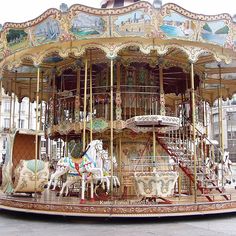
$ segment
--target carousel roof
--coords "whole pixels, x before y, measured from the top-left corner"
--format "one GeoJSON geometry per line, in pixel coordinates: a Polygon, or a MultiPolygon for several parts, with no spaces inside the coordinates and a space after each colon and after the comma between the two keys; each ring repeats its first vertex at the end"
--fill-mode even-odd
{"type": "Polygon", "coordinates": [[[83,61],[86,56],[96,66],[94,71],[100,71],[102,67],[112,59],[121,61],[123,65],[135,65],[151,69],[154,75],[158,73],[160,59],[163,60],[165,92],[170,94],[175,100],[177,95],[181,93],[183,88],[188,89],[187,83],[189,75],[189,63],[194,62],[195,80],[203,98],[211,103],[219,96],[218,92],[219,84],[221,84],[223,98],[230,97],[236,90],[236,25],[229,14],[223,14],[211,16],[192,13],[174,4],[167,4],[157,9],[148,2],[138,1],[108,1],[102,1],[102,5],[121,2],[134,4],[124,7],[104,9],[97,9],[81,5],[74,5],[61,11],[57,9],[50,9],[35,19],[22,23],[5,23],[0,34],[0,72],[3,79],[3,85],[7,92],[15,92],[19,98],[26,96],[31,96],[31,100],[35,100],[35,92],[29,93],[29,84],[31,84],[32,92],[36,90],[37,66],[41,68],[43,88],[48,93],[43,95],[43,99],[47,100],[48,94],[54,92],[49,88],[50,78],[54,72],[59,76],[66,70],[70,69],[75,72],[78,67],[83,68],[83,61]]]}
{"type": "Polygon", "coordinates": [[[123,7],[127,6],[136,2],[138,2],[141,0],[103,0],[101,3],[101,8],[112,8],[123,7]]]}

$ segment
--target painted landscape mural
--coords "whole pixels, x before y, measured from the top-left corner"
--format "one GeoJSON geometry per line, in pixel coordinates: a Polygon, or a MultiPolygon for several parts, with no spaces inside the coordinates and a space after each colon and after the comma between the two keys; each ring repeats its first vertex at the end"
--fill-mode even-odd
{"type": "Polygon", "coordinates": [[[216,21],[212,22],[206,22],[202,29],[201,36],[204,40],[218,44],[223,46],[225,43],[226,42],[229,31],[229,27],[226,25],[224,21],[216,21]]]}
{"type": "Polygon", "coordinates": [[[77,37],[86,37],[94,35],[100,35],[104,33],[105,31],[105,22],[102,17],[96,16],[91,15],[83,13],[80,13],[80,14],[73,18],[73,19],[71,23],[71,32],[77,37]]]}
{"type": "Polygon", "coordinates": [[[196,27],[192,20],[179,14],[175,12],[172,12],[171,14],[164,17],[163,19],[163,23],[160,27],[160,29],[164,32],[167,37],[180,38],[186,38],[190,37],[194,35],[194,31],[196,28],[196,27]]]}
{"type": "Polygon", "coordinates": [[[11,52],[17,51],[17,50],[28,47],[28,35],[24,30],[18,29],[10,29],[7,34],[7,36],[6,34],[7,44],[11,52]]]}
{"type": "Polygon", "coordinates": [[[140,10],[139,10],[132,12],[118,17],[115,21],[115,28],[117,32],[118,33],[122,35],[133,35],[131,34],[140,35],[144,35],[151,31],[152,27],[151,22],[151,17],[147,14],[140,10]]]}
{"type": "Polygon", "coordinates": [[[47,19],[40,24],[35,27],[33,31],[33,37],[35,42],[36,40],[36,44],[41,44],[50,42],[59,40],[58,39],[61,31],[60,29],[60,25],[58,21],[54,19],[50,18],[47,19]]]}

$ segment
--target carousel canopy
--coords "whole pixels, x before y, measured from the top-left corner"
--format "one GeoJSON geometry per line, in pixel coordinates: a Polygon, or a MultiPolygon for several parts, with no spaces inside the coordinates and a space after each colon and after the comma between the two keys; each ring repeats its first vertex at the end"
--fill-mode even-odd
{"type": "Polygon", "coordinates": [[[103,0],[101,3],[101,8],[111,8],[124,7],[136,2],[138,2],[141,0],[103,0]]]}
{"type": "Polygon", "coordinates": [[[118,61],[124,69],[133,73],[147,73],[148,78],[154,78],[154,84],[159,87],[159,69],[161,64],[163,68],[164,91],[168,96],[167,101],[175,101],[190,88],[190,63],[194,63],[195,86],[202,98],[212,103],[219,97],[219,86],[224,98],[231,97],[236,91],[236,53],[236,25],[229,14],[210,16],[192,13],[174,4],[166,4],[159,9],[147,2],[139,1],[106,1],[102,2],[101,6],[109,9],[96,9],[80,5],[74,5],[67,10],[49,9],[38,17],[30,21],[22,23],[5,23],[0,34],[0,71],[5,90],[10,94],[14,92],[18,96],[19,100],[26,96],[35,101],[36,89],[37,67],[40,67],[41,87],[42,93],[40,99],[48,100],[53,94],[63,89],[70,90],[76,86],[75,78],[79,67],[81,71],[81,77],[83,81],[84,71],[84,61],[86,57],[93,65],[93,80],[96,81],[97,75],[102,73],[113,58],[116,69],[118,61]],[[57,90],[53,90],[52,81],[55,76],[56,80],[57,90]],[[132,4],[126,7],[118,8],[128,4],[132,4]]]}

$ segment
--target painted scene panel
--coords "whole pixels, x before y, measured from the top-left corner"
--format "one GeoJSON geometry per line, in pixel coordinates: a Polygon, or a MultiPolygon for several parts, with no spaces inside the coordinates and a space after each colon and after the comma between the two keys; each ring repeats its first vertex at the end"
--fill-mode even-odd
{"type": "Polygon", "coordinates": [[[170,12],[172,13],[168,15],[163,18],[163,23],[160,27],[160,28],[164,33],[167,37],[172,38],[191,38],[194,36],[194,32],[196,28],[196,26],[192,19],[190,19],[186,17],[175,12],[170,12]]]}
{"type": "Polygon", "coordinates": [[[33,32],[31,40],[33,43],[34,44],[38,45],[47,43],[54,42],[58,40],[61,32],[60,25],[60,24],[57,20],[50,18],[47,19],[38,25],[33,29],[33,32]]]}
{"type": "Polygon", "coordinates": [[[215,21],[213,22],[206,22],[202,28],[201,36],[203,40],[221,45],[222,46],[224,46],[227,40],[229,31],[229,27],[226,25],[224,21],[215,21]]]}
{"type": "Polygon", "coordinates": [[[7,41],[7,45],[11,53],[12,52],[17,51],[28,47],[29,43],[28,34],[24,31],[26,30],[20,29],[10,29],[7,34],[6,37],[7,41]]]}
{"type": "Polygon", "coordinates": [[[116,32],[121,35],[128,35],[126,36],[133,35],[144,36],[148,34],[152,31],[151,16],[147,14],[142,10],[137,10],[135,11],[124,15],[118,16],[114,23],[116,32]]]}
{"type": "Polygon", "coordinates": [[[90,36],[94,36],[101,35],[105,32],[106,28],[105,26],[106,22],[105,21],[102,17],[96,16],[91,15],[83,13],[80,13],[72,19],[71,26],[71,32],[78,38],[87,38],[90,36]]]}

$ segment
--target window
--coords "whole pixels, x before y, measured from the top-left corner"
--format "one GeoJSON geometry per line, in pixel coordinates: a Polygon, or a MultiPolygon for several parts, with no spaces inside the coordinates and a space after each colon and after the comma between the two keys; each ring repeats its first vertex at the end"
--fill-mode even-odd
{"type": "Polygon", "coordinates": [[[24,128],[24,120],[19,120],[18,127],[20,128],[24,128]]]}
{"type": "Polygon", "coordinates": [[[10,101],[5,101],[4,106],[4,112],[10,112],[10,101]]]}
{"type": "Polygon", "coordinates": [[[21,102],[19,109],[20,109],[21,114],[22,114],[26,113],[26,103],[25,102],[21,102]]]}
{"type": "Polygon", "coordinates": [[[61,148],[61,141],[60,141],[58,142],[57,143],[57,148],[61,148]]]}
{"type": "Polygon", "coordinates": [[[228,148],[233,149],[235,149],[236,145],[236,140],[228,140],[228,148]]]}
{"type": "Polygon", "coordinates": [[[226,120],[231,121],[235,121],[236,119],[236,113],[234,112],[227,112],[227,117],[228,119],[226,120]]]}
{"type": "Polygon", "coordinates": [[[10,119],[8,118],[4,118],[4,121],[3,128],[10,128],[10,119]]]}
{"type": "Polygon", "coordinates": [[[213,117],[213,123],[219,122],[218,121],[218,114],[214,114],[213,117]]]}
{"type": "Polygon", "coordinates": [[[46,146],[46,141],[41,141],[41,147],[45,148],[46,146]]]}
{"type": "Polygon", "coordinates": [[[3,149],[6,149],[7,140],[5,139],[3,139],[3,149]]]}

